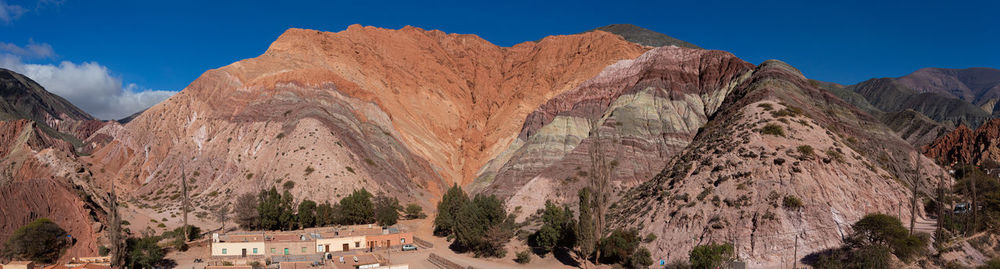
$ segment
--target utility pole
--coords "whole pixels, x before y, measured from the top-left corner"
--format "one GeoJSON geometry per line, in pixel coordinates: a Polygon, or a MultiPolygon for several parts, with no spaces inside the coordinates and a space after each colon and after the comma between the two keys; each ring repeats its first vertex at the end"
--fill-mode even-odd
{"type": "Polygon", "coordinates": [[[972,233],[975,234],[978,229],[978,207],[977,200],[976,181],[976,177],[969,178],[968,175],[967,173],[964,177],[969,179],[971,183],[972,201],[973,218],[972,229],[972,233]]]}
{"type": "Polygon", "coordinates": [[[917,206],[918,186],[921,177],[920,170],[920,155],[921,154],[917,153],[915,165],[916,174],[912,183],[912,195],[910,227],[910,233],[912,236],[914,229],[915,223],[915,219],[917,212],[917,206]]]}
{"type": "Polygon", "coordinates": [[[938,193],[938,197],[937,202],[939,206],[938,207],[937,225],[935,235],[936,236],[940,235],[942,227],[944,214],[944,180],[939,180],[938,193]]]}
{"type": "Polygon", "coordinates": [[[797,232],[795,235],[795,244],[793,248],[793,265],[792,267],[793,269],[797,267],[797,249],[799,236],[797,232]]]}

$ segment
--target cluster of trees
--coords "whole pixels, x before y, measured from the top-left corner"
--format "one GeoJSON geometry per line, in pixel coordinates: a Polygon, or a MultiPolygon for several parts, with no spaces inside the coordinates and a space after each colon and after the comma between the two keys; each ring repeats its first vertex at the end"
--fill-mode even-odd
{"type": "Polygon", "coordinates": [[[917,233],[911,234],[896,217],[883,214],[868,214],[852,226],[853,232],[847,239],[845,245],[839,248],[830,249],[808,255],[804,258],[805,262],[809,263],[815,268],[890,268],[891,254],[903,261],[908,262],[925,254],[930,236],[926,233],[917,233]]]}
{"type": "MultiPolygon", "coordinates": [[[[248,193],[240,196],[234,205],[235,221],[241,228],[251,230],[259,229],[272,230],[288,230],[302,228],[319,227],[329,225],[348,225],[374,223],[384,226],[395,225],[400,217],[400,212],[403,208],[397,199],[383,195],[376,196],[364,189],[357,190],[342,199],[337,203],[332,203],[327,202],[320,204],[307,199],[302,201],[296,205],[292,194],[286,190],[282,193],[277,192],[277,188],[273,187],[256,195],[248,193]]],[[[424,216],[419,205],[411,204],[407,206],[407,216],[424,216]]]]}
{"type": "MultiPolygon", "coordinates": [[[[564,252],[577,251],[578,256],[588,259],[592,257],[601,263],[616,264],[626,268],[645,268],[653,263],[650,251],[639,244],[644,241],[635,229],[615,229],[605,236],[598,233],[594,213],[594,198],[589,188],[584,188],[579,193],[579,217],[574,219],[572,210],[566,205],[560,206],[548,200],[541,216],[542,225],[539,230],[534,233],[529,244],[533,246],[537,254],[542,255],[546,253],[560,251],[564,252]]],[[[647,243],[655,239],[655,235],[648,235],[647,243]]]]}
{"type": "Polygon", "coordinates": [[[436,235],[454,238],[451,248],[460,251],[471,251],[478,257],[503,257],[507,255],[504,247],[514,235],[517,229],[514,216],[506,212],[504,202],[494,196],[477,195],[470,200],[467,194],[455,184],[446,193],[438,205],[438,216],[434,219],[436,235]]]}
{"type": "MultiPolygon", "coordinates": [[[[627,268],[645,268],[653,264],[649,250],[639,245],[643,240],[634,229],[620,229],[612,231],[605,236],[599,236],[598,227],[593,208],[594,197],[588,187],[579,192],[580,204],[578,217],[574,218],[574,213],[569,206],[547,201],[545,208],[541,213],[541,227],[529,237],[528,242],[535,254],[542,255],[553,252],[567,253],[574,251],[581,257],[588,259],[592,257],[603,263],[617,264],[627,268]]],[[[438,206],[438,216],[434,219],[435,235],[453,238],[452,248],[459,250],[467,249],[473,251],[476,256],[505,257],[504,246],[517,231],[519,224],[515,223],[513,214],[508,214],[502,201],[493,196],[478,195],[470,200],[467,194],[456,184],[446,192],[438,206]]],[[[526,253],[518,253],[517,261],[521,263],[531,262],[526,253]]]]}

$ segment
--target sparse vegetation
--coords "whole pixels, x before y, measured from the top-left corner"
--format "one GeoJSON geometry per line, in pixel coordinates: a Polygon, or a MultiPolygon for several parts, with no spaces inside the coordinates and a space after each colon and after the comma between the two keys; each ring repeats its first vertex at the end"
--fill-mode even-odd
{"type": "Polygon", "coordinates": [[[797,197],[792,195],[789,195],[785,196],[782,202],[782,206],[787,209],[792,210],[796,210],[800,209],[803,205],[801,200],[797,197]]]}
{"type": "Polygon", "coordinates": [[[770,111],[773,110],[773,105],[769,103],[761,103],[757,105],[759,106],[758,107],[762,108],[766,111],[770,111]]]}
{"type": "Polygon", "coordinates": [[[515,261],[516,262],[520,264],[526,264],[530,263],[531,259],[531,254],[528,250],[524,250],[517,253],[515,261]]]}
{"type": "Polygon", "coordinates": [[[692,268],[719,268],[732,259],[734,252],[733,246],[729,244],[710,244],[708,245],[702,245],[694,247],[689,254],[689,261],[692,268]]]}
{"type": "Polygon", "coordinates": [[[427,216],[426,214],[422,212],[422,208],[421,206],[417,204],[412,203],[407,205],[404,211],[406,215],[407,218],[412,219],[422,218],[426,218],[427,216]]]}
{"type": "Polygon", "coordinates": [[[770,123],[769,123],[760,129],[760,132],[763,134],[772,135],[776,136],[785,137],[785,133],[782,127],[776,124],[770,123]]]}
{"type": "Polygon", "coordinates": [[[305,176],[308,176],[316,170],[313,167],[309,166],[307,166],[304,171],[305,176]]]}
{"type": "Polygon", "coordinates": [[[831,160],[836,161],[839,163],[844,163],[845,159],[844,154],[832,148],[826,151],[826,154],[831,160]]]}
{"type": "Polygon", "coordinates": [[[797,151],[804,157],[814,156],[814,149],[809,145],[801,145],[797,147],[797,151]]]}
{"type": "Polygon", "coordinates": [[[285,190],[290,190],[294,188],[295,186],[295,181],[294,181],[288,180],[290,181],[287,181],[282,184],[282,188],[285,190]]]}

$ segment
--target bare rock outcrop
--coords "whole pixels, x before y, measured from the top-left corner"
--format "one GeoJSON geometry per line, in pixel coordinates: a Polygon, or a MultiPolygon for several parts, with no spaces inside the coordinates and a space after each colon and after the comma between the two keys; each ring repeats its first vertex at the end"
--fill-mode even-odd
{"type": "Polygon", "coordinates": [[[949,133],[938,138],[928,145],[924,147],[924,154],[944,165],[960,165],[964,164],[981,165],[989,164],[991,168],[1000,164],[1000,119],[992,119],[974,130],[962,125],[949,133]]]}

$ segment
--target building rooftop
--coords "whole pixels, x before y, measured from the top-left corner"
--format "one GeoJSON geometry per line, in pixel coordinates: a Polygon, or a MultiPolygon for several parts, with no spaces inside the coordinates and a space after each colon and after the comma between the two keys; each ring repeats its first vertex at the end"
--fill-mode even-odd
{"type": "Polygon", "coordinates": [[[373,254],[358,254],[356,255],[335,255],[329,264],[333,264],[337,268],[352,269],[357,266],[366,265],[376,264],[380,264],[382,260],[380,256],[373,254]],[[343,258],[343,261],[340,259],[343,258]]]}

